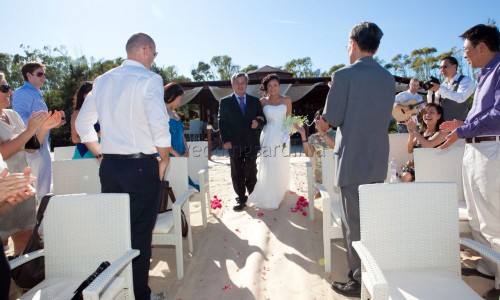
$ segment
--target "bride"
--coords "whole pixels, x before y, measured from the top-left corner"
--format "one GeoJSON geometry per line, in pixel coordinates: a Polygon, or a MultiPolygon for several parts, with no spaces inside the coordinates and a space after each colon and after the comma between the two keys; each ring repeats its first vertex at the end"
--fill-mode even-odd
{"type": "Polygon", "coordinates": [[[290,176],[289,143],[283,148],[283,123],[285,119],[291,112],[292,106],[290,98],[279,94],[280,90],[280,78],[275,74],[270,74],[263,79],[260,89],[267,95],[260,100],[267,123],[264,127],[260,137],[261,150],[260,151],[260,159],[257,177],[257,182],[253,191],[248,198],[249,202],[260,208],[271,210],[277,209],[289,190],[290,176]]]}

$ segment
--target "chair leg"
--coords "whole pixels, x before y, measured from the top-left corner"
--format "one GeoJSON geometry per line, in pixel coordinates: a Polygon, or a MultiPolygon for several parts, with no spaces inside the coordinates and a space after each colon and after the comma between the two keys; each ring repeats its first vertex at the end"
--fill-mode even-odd
{"type": "Polygon", "coordinates": [[[331,241],[330,236],[328,236],[329,229],[324,229],[323,232],[324,255],[325,268],[325,272],[330,273],[331,271],[331,241]]]}
{"type": "Polygon", "coordinates": [[[199,198],[200,196],[200,201],[202,217],[203,228],[206,228],[207,226],[207,197],[206,188],[203,183],[202,185],[200,182],[200,190],[198,196],[199,198]]]}

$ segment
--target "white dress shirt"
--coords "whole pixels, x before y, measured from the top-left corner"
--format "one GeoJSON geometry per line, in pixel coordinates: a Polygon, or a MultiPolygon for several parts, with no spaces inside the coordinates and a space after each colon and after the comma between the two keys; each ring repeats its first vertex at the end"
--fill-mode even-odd
{"type": "Polygon", "coordinates": [[[76,120],[76,129],[83,143],[97,141],[98,137],[93,125],[99,120],[101,131],[101,142],[100,149],[102,154],[132,154],[137,153],[152,154],[157,152],[156,147],[171,147],[171,140],[169,130],[169,121],[164,100],[163,80],[159,75],[147,69],[139,62],[132,60],[125,60],[122,65],[105,73],[97,78],[94,82],[92,90],[87,96],[76,120]]]}
{"type": "MultiPolygon", "coordinates": [[[[470,77],[466,76],[460,81],[457,91],[453,91],[452,86],[453,82],[457,81],[461,74],[457,73],[450,82],[447,78],[441,85],[439,89],[436,93],[434,98],[439,99],[438,97],[445,98],[454,101],[458,103],[463,103],[471,96],[475,89],[475,85],[473,80],[470,77]]],[[[429,91],[427,97],[430,103],[432,100],[432,91],[429,91]]]]}

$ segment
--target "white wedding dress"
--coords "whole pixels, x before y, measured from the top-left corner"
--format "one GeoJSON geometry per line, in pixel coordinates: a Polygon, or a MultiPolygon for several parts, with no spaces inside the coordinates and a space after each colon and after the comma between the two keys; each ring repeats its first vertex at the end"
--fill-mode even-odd
{"type": "Polygon", "coordinates": [[[260,159],[257,177],[257,182],[253,191],[248,198],[249,202],[260,208],[271,210],[277,209],[284,198],[290,187],[290,175],[289,140],[285,141],[287,146],[283,147],[283,123],[286,116],[287,108],[285,104],[275,105],[267,105],[262,108],[267,121],[261,133],[260,140],[261,149],[259,159],[260,159]]]}

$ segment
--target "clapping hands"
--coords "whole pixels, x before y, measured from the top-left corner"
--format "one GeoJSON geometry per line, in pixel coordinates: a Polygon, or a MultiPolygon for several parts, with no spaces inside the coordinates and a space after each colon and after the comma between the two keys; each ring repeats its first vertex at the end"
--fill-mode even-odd
{"type": "Polygon", "coordinates": [[[31,175],[31,171],[30,167],[26,167],[23,173],[16,173],[10,174],[6,167],[0,174],[0,212],[4,212],[19,203],[29,198],[34,195],[36,191],[31,184],[35,182],[36,178],[31,175]]]}

